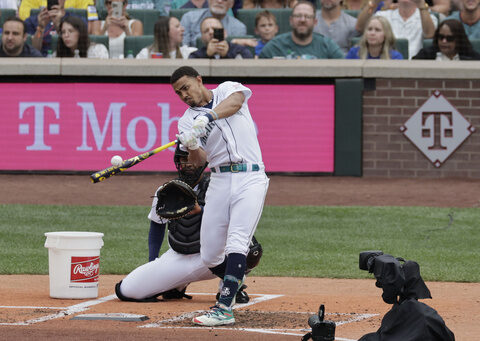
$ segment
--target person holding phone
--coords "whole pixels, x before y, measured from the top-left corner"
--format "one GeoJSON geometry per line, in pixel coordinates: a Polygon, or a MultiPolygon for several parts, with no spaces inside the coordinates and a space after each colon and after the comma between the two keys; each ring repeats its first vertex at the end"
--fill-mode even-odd
{"type": "Polygon", "coordinates": [[[212,17],[207,17],[200,23],[201,39],[204,45],[202,48],[190,54],[189,58],[213,58],[217,59],[226,58],[246,59],[253,58],[253,55],[248,48],[240,45],[229,42],[226,39],[226,35],[222,23],[219,19],[212,17]]]}
{"type": "Polygon", "coordinates": [[[109,38],[109,44],[110,58],[124,58],[124,40],[126,36],[139,36],[143,35],[143,23],[139,20],[130,18],[126,10],[127,4],[128,4],[127,0],[105,0],[104,3],[107,10],[107,16],[104,21],[101,21],[99,30],[93,33],[97,35],[107,35],[109,38]]]}
{"type": "Polygon", "coordinates": [[[214,17],[220,20],[225,31],[231,36],[245,36],[247,31],[245,24],[231,15],[228,15],[229,10],[234,6],[234,0],[208,0],[208,8],[205,8],[189,11],[182,16],[181,20],[181,24],[185,29],[183,43],[192,47],[195,47],[197,43],[197,39],[201,37],[200,27],[203,20],[208,17],[214,17]]]}
{"type": "Polygon", "coordinates": [[[32,36],[32,46],[38,50],[40,50],[43,56],[47,55],[49,50],[52,50],[51,43],[53,35],[58,35],[61,29],[59,29],[62,18],[69,16],[70,14],[66,12],[64,8],[65,0],[49,0],[46,3],[47,6],[42,8],[38,14],[39,15],[32,15],[25,20],[26,32],[32,36]]]}
{"type": "MultiPolygon", "coordinates": [[[[95,25],[99,24],[98,18],[98,14],[95,5],[95,0],[65,0],[62,2],[64,8],[67,9],[73,8],[78,9],[83,9],[87,11],[89,34],[92,32],[95,25]]],[[[19,7],[18,16],[25,21],[30,15],[32,9],[40,9],[46,8],[51,11],[53,5],[58,5],[59,1],[49,2],[46,0],[21,0],[19,7]]]]}

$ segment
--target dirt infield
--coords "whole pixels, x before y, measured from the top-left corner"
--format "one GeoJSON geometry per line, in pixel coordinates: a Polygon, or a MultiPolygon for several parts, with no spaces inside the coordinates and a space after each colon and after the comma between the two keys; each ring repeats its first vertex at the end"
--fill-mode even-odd
{"type": "MultiPolygon", "coordinates": [[[[316,177],[270,176],[270,184],[265,205],[342,205],[383,206],[387,205],[404,206],[460,207],[480,207],[480,196],[478,192],[480,180],[458,179],[402,179],[339,177],[316,177]]],[[[158,186],[173,178],[172,174],[143,175],[118,175],[98,184],[92,184],[88,175],[77,176],[71,175],[16,175],[0,174],[0,183],[2,190],[0,203],[38,204],[103,205],[151,205],[151,197],[158,186]]]]}
{"type": "MultiPolygon", "coordinates": [[[[194,283],[187,288],[193,299],[151,303],[138,303],[120,302],[114,295],[113,287],[123,276],[100,275],[99,299],[69,300],[53,299],[49,297],[48,276],[12,276],[0,276],[0,340],[45,340],[55,338],[62,340],[135,340],[146,339],[179,340],[221,340],[225,339],[244,340],[297,340],[308,331],[308,318],[322,302],[327,308],[326,318],[337,322],[336,340],[357,340],[361,335],[378,329],[382,316],[391,308],[381,300],[381,290],[375,287],[374,280],[355,280],[251,277],[247,279],[248,291],[252,299],[248,305],[238,305],[235,315],[238,322],[232,327],[214,328],[193,327],[189,322],[193,314],[214,304],[214,296],[218,284],[216,280],[194,283]],[[149,320],[138,322],[72,320],[76,315],[92,314],[123,313],[148,315],[149,320]]],[[[478,207],[480,203],[478,192],[480,181],[457,179],[426,179],[422,180],[272,176],[266,205],[392,205],[407,206],[478,207]]],[[[171,179],[172,175],[140,175],[118,176],[99,184],[90,184],[88,176],[14,175],[0,174],[1,197],[0,203],[95,205],[150,205],[151,196],[157,185],[171,179]]],[[[475,322],[480,314],[480,283],[448,283],[428,282],[433,299],[423,301],[437,310],[455,334],[457,340],[477,340],[480,333],[480,326],[475,322]]]]}

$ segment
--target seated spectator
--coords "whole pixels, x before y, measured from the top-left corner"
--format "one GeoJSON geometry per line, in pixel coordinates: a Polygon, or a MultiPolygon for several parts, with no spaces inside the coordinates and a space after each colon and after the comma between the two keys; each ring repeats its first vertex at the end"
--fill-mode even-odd
{"type": "Polygon", "coordinates": [[[184,28],[180,25],[180,21],[174,17],[169,17],[161,16],[154,26],[154,43],[151,45],[142,49],[136,56],[137,59],[145,59],[152,58],[152,55],[159,57],[158,54],[161,54],[161,58],[167,58],[178,59],[180,58],[187,59],[190,53],[197,49],[186,46],[182,46],[184,28]]]}
{"type": "Polygon", "coordinates": [[[267,10],[256,13],[255,22],[255,34],[261,39],[249,38],[237,38],[232,40],[231,42],[240,45],[254,47],[255,49],[255,58],[259,58],[258,57],[261,51],[267,42],[274,38],[277,33],[279,28],[276,21],[276,17],[272,13],[267,10]]]}
{"type": "Polygon", "coordinates": [[[268,58],[281,57],[289,59],[320,59],[343,58],[344,54],[338,45],[331,39],[320,34],[312,32],[317,22],[315,14],[316,10],[314,5],[311,2],[300,0],[293,9],[290,19],[290,24],[293,31],[278,35],[267,43],[260,54],[259,58],[268,58]]]}
{"type": "Polygon", "coordinates": [[[232,43],[230,43],[226,40],[227,34],[225,33],[224,39],[218,39],[214,38],[214,29],[223,29],[223,25],[219,19],[212,17],[204,19],[201,24],[201,39],[204,45],[202,48],[190,54],[189,58],[197,58],[234,59],[253,58],[252,54],[246,47],[232,43]]]}
{"type": "Polygon", "coordinates": [[[60,25],[62,18],[69,16],[70,14],[65,12],[64,6],[65,0],[59,0],[58,5],[54,5],[50,8],[52,9],[42,8],[37,16],[33,15],[24,20],[27,28],[27,33],[32,35],[32,44],[34,48],[41,51],[42,55],[46,56],[49,50],[51,50],[51,44],[52,36],[58,34],[60,25]]]}
{"type": "Polygon", "coordinates": [[[449,19],[441,22],[434,35],[432,47],[422,48],[417,55],[412,59],[450,60],[480,60],[480,54],[474,50],[465,32],[463,25],[457,20],[453,19],[449,19]]]}
{"type": "Polygon", "coordinates": [[[100,35],[107,35],[109,38],[109,46],[110,58],[118,59],[119,58],[124,58],[124,40],[126,36],[139,36],[143,35],[143,23],[139,20],[135,19],[131,19],[126,11],[128,0],[105,0],[105,6],[107,10],[107,16],[104,21],[101,21],[100,30],[93,34],[100,35]],[[112,2],[122,2],[122,15],[117,18],[113,16],[112,2]]]}
{"type": "Polygon", "coordinates": [[[58,57],[75,57],[75,50],[78,50],[79,56],[81,58],[94,58],[109,59],[109,52],[105,45],[99,44],[91,43],[88,34],[88,28],[84,21],[80,18],[73,16],[63,18],[60,27],[60,34],[57,45],[57,49],[53,56],[58,57]]]}
{"type": "MultiPolygon", "coordinates": [[[[67,8],[85,9],[87,12],[88,23],[89,33],[92,33],[97,25],[99,25],[98,16],[97,11],[95,5],[95,0],[63,0],[64,4],[63,8],[69,9],[67,8]]],[[[22,20],[26,20],[31,14],[30,13],[32,9],[42,9],[42,7],[47,7],[47,0],[22,0],[20,3],[19,12],[19,16],[22,20]]]]}
{"type": "Polygon", "coordinates": [[[132,9],[138,9],[157,10],[159,11],[161,16],[167,16],[169,11],[170,5],[170,0],[129,0],[129,1],[126,8],[127,10],[132,9]]]}
{"type": "Polygon", "coordinates": [[[347,14],[342,10],[341,5],[342,0],[321,0],[321,9],[316,12],[317,25],[315,25],[314,32],[319,33],[330,38],[337,43],[337,44],[342,50],[345,55],[348,52],[350,45],[351,38],[361,35],[355,28],[357,19],[352,16],[347,14]]]}
{"type": "Polygon", "coordinates": [[[233,6],[235,0],[208,0],[209,8],[190,11],[184,14],[181,19],[181,25],[185,28],[184,39],[183,41],[184,45],[195,47],[197,38],[201,37],[200,25],[203,20],[208,17],[214,17],[220,20],[226,32],[230,36],[242,36],[246,35],[246,26],[239,20],[231,16],[227,15],[228,10],[233,6]]]}
{"type": "Polygon", "coordinates": [[[454,12],[446,19],[454,19],[459,20],[463,24],[465,32],[469,39],[480,39],[480,0],[462,0],[462,10],[454,12]]]}
{"type": "Polygon", "coordinates": [[[2,36],[0,47],[0,57],[42,57],[42,53],[26,43],[27,36],[25,23],[20,19],[16,17],[8,17],[4,22],[2,27],[3,31],[2,36]]]}
{"type": "MultiPolygon", "coordinates": [[[[438,20],[434,15],[430,13],[428,4],[423,0],[398,0],[398,8],[381,11],[377,11],[376,15],[387,18],[392,28],[394,35],[397,39],[403,38],[408,40],[409,51],[409,58],[417,54],[422,47],[424,39],[433,37],[438,20]]],[[[357,31],[363,32],[367,21],[372,15],[377,8],[381,0],[371,0],[369,5],[362,10],[358,17],[356,27],[357,31]]]]}
{"type": "Polygon", "coordinates": [[[389,22],[384,17],[374,16],[369,19],[364,33],[357,46],[352,47],[346,56],[346,59],[403,59],[402,54],[394,49],[395,45],[395,39],[389,22]]]}

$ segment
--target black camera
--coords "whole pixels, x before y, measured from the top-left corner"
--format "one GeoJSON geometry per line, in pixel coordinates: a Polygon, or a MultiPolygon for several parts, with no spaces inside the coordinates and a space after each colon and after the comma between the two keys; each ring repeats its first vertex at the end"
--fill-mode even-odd
{"type": "Polygon", "coordinates": [[[382,299],[389,304],[400,303],[409,298],[419,299],[426,298],[432,298],[429,291],[420,275],[420,269],[418,263],[411,261],[405,261],[403,258],[385,254],[381,251],[365,251],[360,253],[359,258],[359,268],[374,274],[377,281],[376,284],[377,287],[383,289],[382,299]]]}
{"type": "Polygon", "coordinates": [[[309,325],[312,329],[312,331],[306,334],[302,337],[302,341],[310,340],[310,337],[314,341],[335,341],[335,326],[336,328],[335,322],[331,321],[324,321],[325,309],[324,305],[322,304],[319,309],[318,315],[313,315],[309,317],[308,322],[309,325]]]}

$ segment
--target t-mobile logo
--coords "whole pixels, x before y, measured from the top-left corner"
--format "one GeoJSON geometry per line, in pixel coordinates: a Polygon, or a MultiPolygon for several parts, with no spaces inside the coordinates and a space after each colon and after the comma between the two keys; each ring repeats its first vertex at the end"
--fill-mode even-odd
{"type": "Polygon", "coordinates": [[[453,152],[476,130],[462,115],[458,110],[449,103],[439,91],[435,91],[433,95],[410,117],[400,129],[407,138],[433,163],[435,167],[440,167],[453,152]]]}
{"type": "Polygon", "coordinates": [[[431,142],[431,138],[433,135],[433,144],[427,147],[430,150],[443,150],[448,148],[444,145],[442,145],[442,141],[446,138],[453,138],[453,127],[452,112],[422,112],[422,138],[428,138],[431,142]],[[430,120],[429,124],[426,123],[430,120]]]}
{"type": "Polygon", "coordinates": [[[59,106],[59,102],[19,102],[19,118],[22,120],[29,113],[33,112],[33,123],[19,123],[19,134],[26,135],[30,134],[33,129],[33,144],[26,147],[27,150],[52,150],[51,146],[45,144],[44,135],[46,131],[46,127],[48,127],[47,133],[51,135],[58,135],[60,131],[60,125],[57,123],[45,123],[46,119],[46,113],[53,114],[54,119],[58,120],[60,119],[59,106]],[[33,110],[27,110],[31,108],[33,110]]]}

